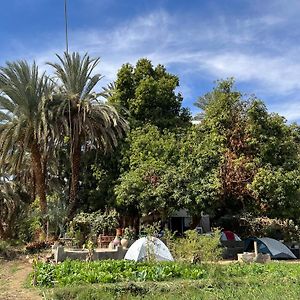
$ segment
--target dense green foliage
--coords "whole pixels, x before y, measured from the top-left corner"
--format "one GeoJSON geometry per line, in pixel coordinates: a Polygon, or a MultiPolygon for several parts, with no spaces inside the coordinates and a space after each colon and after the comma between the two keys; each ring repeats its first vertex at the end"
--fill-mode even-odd
{"type": "Polygon", "coordinates": [[[177,173],[179,154],[178,144],[178,139],[175,134],[166,131],[162,133],[154,126],[148,125],[143,128],[139,128],[131,132],[128,137],[127,141],[129,148],[127,153],[129,157],[125,157],[123,161],[126,165],[126,171],[122,173],[118,184],[115,189],[117,204],[122,207],[126,207],[140,214],[158,213],[164,218],[168,216],[170,212],[180,206],[180,200],[177,194],[176,186],[172,184],[177,173]]]}
{"type": "Polygon", "coordinates": [[[298,127],[294,125],[288,125],[283,117],[268,113],[264,104],[255,98],[243,99],[241,93],[235,90],[233,81],[220,81],[212,92],[199,99],[199,105],[203,108],[202,121],[196,130],[189,135],[184,167],[189,180],[195,184],[194,191],[196,203],[202,205],[208,211],[218,216],[228,213],[235,214],[244,211],[251,211],[256,213],[280,217],[293,216],[298,208],[298,192],[300,185],[299,174],[299,160],[298,127]]]}
{"type": "Polygon", "coordinates": [[[269,114],[263,103],[255,98],[244,99],[240,92],[236,91],[232,80],[219,82],[213,91],[199,100],[203,108],[202,120],[200,124],[185,131],[173,133],[166,131],[161,132],[157,127],[149,125],[132,131],[127,138],[129,147],[127,153],[123,160],[127,170],[121,174],[118,184],[115,189],[117,201],[123,207],[135,208],[137,212],[142,214],[157,213],[164,219],[171,212],[179,208],[186,208],[194,215],[199,215],[201,211],[205,211],[214,216],[219,217],[225,214],[235,214],[243,212],[251,212],[257,215],[263,214],[268,216],[285,218],[297,215],[300,180],[298,152],[299,129],[296,125],[287,125],[285,119],[275,114],[269,114]]]}
{"type": "MultiPolygon", "coordinates": [[[[193,227],[202,212],[210,214],[214,222],[225,215],[244,215],[250,213],[254,217],[266,216],[271,218],[290,219],[297,225],[300,221],[299,214],[300,169],[299,152],[300,131],[298,124],[288,124],[284,118],[274,113],[269,113],[263,102],[253,96],[247,98],[237,90],[232,79],[218,81],[214,89],[197,100],[196,104],[202,111],[197,118],[202,121],[197,125],[192,125],[189,111],[182,107],[182,95],[177,91],[180,79],[161,65],[154,66],[148,59],[139,59],[135,66],[124,64],[119,70],[116,81],[102,92],[96,91],[101,76],[94,73],[99,60],[73,53],[57,56],[59,63],[49,63],[54,69],[55,80],[50,79],[44,74],[39,74],[36,64],[30,65],[24,61],[9,63],[0,69],[0,230],[0,238],[18,238],[24,241],[45,237],[45,231],[55,236],[65,233],[77,213],[79,219],[85,213],[91,214],[115,208],[121,217],[109,225],[114,226],[118,223],[125,227],[131,225],[138,229],[141,217],[160,219],[162,227],[174,211],[185,208],[193,218],[193,227]]],[[[296,231],[291,236],[300,236],[296,231]]]]}
{"type": "Polygon", "coordinates": [[[185,265],[177,263],[137,263],[132,261],[120,260],[113,261],[109,260],[107,261],[95,261],[91,262],[71,261],[66,261],[60,264],[55,265],[46,263],[37,262],[34,268],[33,279],[36,285],[49,287],[54,286],[63,286],[88,283],[108,283],[124,281],[158,281],[171,280],[175,278],[190,279],[198,279],[207,277],[207,271],[202,265],[185,265]]]}
{"type": "Polygon", "coordinates": [[[184,233],[184,238],[177,238],[170,241],[167,244],[176,261],[182,261],[194,263],[197,262],[209,262],[218,261],[222,258],[222,254],[223,250],[220,244],[220,231],[218,230],[214,231],[211,235],[200,235],[194,230],[189,230],[184,233]]]}
{"type": "Polygon", "coordinates": [[[107,210],[103,212],[102,211],[98,211],[91,213],[84,213],[82,212],[76,215],[70,223],[69,227],[68,236],[74,238],[76,242],[78,242],[80,246],[84,243],[88,241],[96,241],[99,234],[104,234],[115,235],[115,229],[119,227],[118,217],[118,213],[114,210],[107,210]]]}
{"type": "Polygon", "coordinates": [[[110,90],[109,101],[120,109],[126,110],[132,127],[141,126],[145,123],[149,123],[157,126],[160,128],[172,128],[188,124],[190,117],[188,110],[180,107],[183,99],[181,95],[175,91],[179,84],[179,78],[176,76],[167,72],[164,66],[159,65],[154,68],[150,61],[146,59],[141,59],[137,62],[135,67],[129,64],[124,64],[118,72],[115,86],[110,90]]]}
{"type": "Polygon", "coordinates": [[[249,280],[259,277],[262,282],[272,281],[281,278],[282,283],[292,280],[300,282],[300,269],[293,264],[275,263],[271,263],[263,265],[259,264],[245,264],[233,263],[225,265],[185,264],[174,262],[152,263],[137,263],[132,261],[120,260],[113,261],[109,260],[107,261],[95,261],[91,262],[71,261],[66,261],[60,264],[55,265],[47,263],[38,262],[34,267],[33,278],[35,285],[43,287],[64,286],[91,283],[111,283],[125,281],[167,281],[177,279],[189,279],[196,280],[214,278],[218,278],[222,279],[226,277],[233,280],[244,276],[249,278],[249,280]]]}
{"type": "MultiPolygon", "coordinates": [[[[299,286],[300,280],[299,268],[295,264],[279,263],[272,263],[263,265],[257,264],[251,264],[209,265],[179,265],[176,263],[168,264],[150,265],[140,264],[130,267],[134,269],[144,270],[147,275],[140,278],[140,282],[126,282],[122,283],[123,280],[127,281],[131,278],[124,279],[125,272],[122,271],[121,265],[118,261],[118,271],[123,275],[119,276],[117,282],[113,284],[90,285],[74,286],[78,279],[73,273],[73,282],[66,280],[56,283],[61,286],[64,285],[67,287],[53,290],[53,299],[103,299],[141,299],[186,299],[255,299],[259,298],[268,299],[278,299],[277,296],[280,295],[280,299],[298,299],[300,292],[299,286]],[[175,274],[185,274],[190,276],[194,271],[196,275],[192,280],[180,280],[175,274]],[[173,273],[173,281],[169,275],[165,279],[162,275],[173,273]]],[[[52,286],[52,283],[48,281],[41,274],[41,279],[44,280],[44,286],[52,286]]],[[[104,264],[101,270],[107,270],[112,271],[112,264],[108,265],[104,264]]],[[[51,267],[48,271],[51,277],[57,272],[51,267]]],[[[45,275],[47,273],[45,265],[41,265],[40,268],[45,275]]],[[[68,271],[65,271],[65,275],[70,274],[72,268],[69,267],[68,271]]],[[[65,269],[70,263],[68,261],[65,266],[60,268],[65,269]]],[[[51,295],[51,289],[44,294],[51,295]]],[[[91,267],[91,264],[86,264],[86,268],[91,267]]],[[[128,274],[132,274],[130,268],[128,274]]],[[[81,277],[80,273],[76,276],[81,277]]],[[[74,265],[79,263],[74,262],[74,265]]]]}

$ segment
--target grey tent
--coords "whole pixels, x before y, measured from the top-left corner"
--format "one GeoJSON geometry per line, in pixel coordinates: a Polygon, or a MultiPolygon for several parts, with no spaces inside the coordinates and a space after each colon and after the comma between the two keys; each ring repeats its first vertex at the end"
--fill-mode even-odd
{"type": "Polygon", "coordinates": [[[282,243],[281,242],[271,238],[265,237],[261,238],[257,238],[255,237],[253,238],[248,238],[245,242],[245,251],[249,251],[253,250],[253,247],[254,241],[257,241],[258,247],[258,252],[261,253],[266,254],[270,254],[271,258],[274,259],[296,259],[296,257],[287,246],[282,243]]]}

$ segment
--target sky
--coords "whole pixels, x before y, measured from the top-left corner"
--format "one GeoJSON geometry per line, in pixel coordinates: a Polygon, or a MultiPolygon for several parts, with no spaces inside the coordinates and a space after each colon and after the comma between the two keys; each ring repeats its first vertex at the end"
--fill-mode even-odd
{"type": "MultiPolygon", "coordinates": [[[[198,97],[212,90],[216,80],[234,77],[238,89],[247,95],[254,94],[266,103],[269,112],[275,112],[286,117],[288,122],[300,122],[300,1],[295,0],[127,0],[68,0],[69,38],[70,51],[88,52],[92,57],[100,57],[101,61],[96,70],[104,76],[100,88],[115,80],[118,69],[125,63],[135,64],[139,58],[145,57],[151,60],[154,65],[161,64],[165,65],[167,70],[180,78],[180,85],[178,89],[184,96],[183,106],[190,108],[193,114],[197,114],[197,109],[193,104],[198,97]]],[[[31,62],[35,60],[41,68],[51,74],[52,70],[45,62],[56,61],[55,53],[62,54],[65,49],[64,10],[64,0],[1,0],[0,35],[0,65],[4,65],[6,61],[25,59],[31,62]]]]}

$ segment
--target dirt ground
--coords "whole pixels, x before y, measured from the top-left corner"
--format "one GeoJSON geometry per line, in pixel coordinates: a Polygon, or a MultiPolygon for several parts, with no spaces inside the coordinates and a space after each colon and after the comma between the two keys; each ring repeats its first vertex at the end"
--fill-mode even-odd
{"type": "Polygon", "coordinates": [[[20,258],[15,260],[10,261],[0,260],[0,300],[41,300],[42,298],[35,289],[25,287],[26,281],[29,274],[32,270],[31,264],[24,258],[20,258]]]}

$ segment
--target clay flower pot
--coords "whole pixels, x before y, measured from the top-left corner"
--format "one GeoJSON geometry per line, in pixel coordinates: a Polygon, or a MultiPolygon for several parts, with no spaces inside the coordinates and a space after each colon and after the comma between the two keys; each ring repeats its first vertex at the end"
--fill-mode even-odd
{"type": "Polygon", "coordinates": [[[122,228],[117,228],[116,231],[116,236],[121,236],[122,234],[122,228]]]}
{"type": "Polygon", "coordinates": [[[121,244],[123,248],[128,248],[128,243],[129,243],[128,239],[124,238],[121,239],[121,244]]]}

